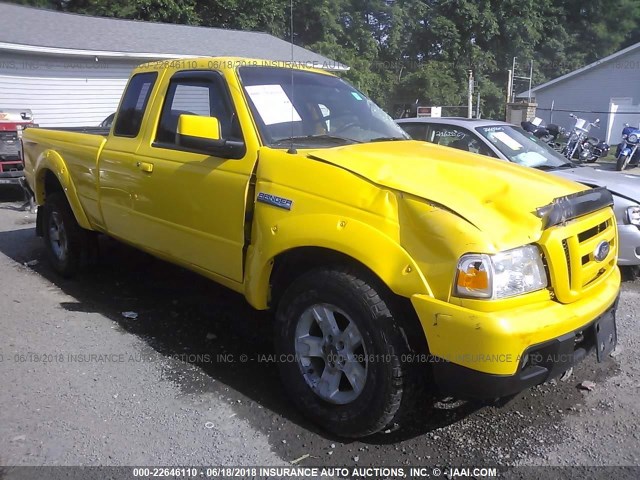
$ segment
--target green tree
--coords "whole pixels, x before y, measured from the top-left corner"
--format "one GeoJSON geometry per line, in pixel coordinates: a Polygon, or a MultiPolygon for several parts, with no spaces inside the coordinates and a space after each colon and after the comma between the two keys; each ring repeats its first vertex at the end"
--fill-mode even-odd
{"type": "MultiPolygon", "coordinates": [[[[640,2],[636,0],[420,0],[293,0],[293,36],[290,27],[291,15],[290,0],[17,0],[18,3],[84,14],[267,32],[348,65],[352,69],[342,75],[390,111],[397,104],[418,102],[427,105],[466,105],[468,70],[473,70],[481,94],[483,115],[498,118],[503,116],[508,71],[515,56],[523,67],[534,61],[534,84],[538,84],[583,66],[640,40],[640,2]]],[[[528,85],[516,84],[516,91],[525,91],[528,85]]]]}

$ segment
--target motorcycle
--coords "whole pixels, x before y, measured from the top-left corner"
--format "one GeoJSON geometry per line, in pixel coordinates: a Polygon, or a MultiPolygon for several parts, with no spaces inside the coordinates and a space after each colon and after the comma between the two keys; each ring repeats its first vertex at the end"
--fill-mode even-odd
{"type": "Polygon", "coordinates": [[[598,158],[608,155],[610,147],[606,142],[597,140],[597,138],[588,136],[591,128],[594,127],[599,128],[599,118],[594,122],[590,122],[585,119],[579,118],[573,114],[569,114],[576,121],[567,143],[561,151],[566,158],[570,160],[576,159],[580,162],[584,162],[591,163],[597,161],[598,158]]]}
{"type": "Polygon", "coordinates": [[[546,143],[555,150],[560,151],[562,146],[558,142],[558,137],[565,134],[565,129],[555,124],[544,125],[543,120],[536,116],[532,121],[525,121],[521,122],[521,125],[524,130],[532,134],[546,143]]]}
{"type": "Polygon", "coordinates": [[[634,166],[638,166],[640,159],[640,151],[637,149],[640,141],[640,129],[625,124],[622,133],[622,142],[618,145],[616,153],[616,171],[622,171],[630,165],[634,166]]]}

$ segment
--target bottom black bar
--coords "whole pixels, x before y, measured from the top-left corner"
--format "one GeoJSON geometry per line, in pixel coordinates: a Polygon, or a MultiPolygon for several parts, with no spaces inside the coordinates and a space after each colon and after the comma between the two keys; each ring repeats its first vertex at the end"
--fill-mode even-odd
{"type": "Polygon", "coordinates": [[[399,466],[320,466],[314,467],[287,465],[283,466],[265,466],[223,467],[217,466],[179,467],[66,467],[60,466],[38,467],[18,466],[0,467],[0,480],[128,480],[154,478],[177,479],[217,479],[250,478],[254,479],[295,478],[317,479],[324,478],[371,479],[439,478],[443,479],[494,478],[513,480],[545,479],[588,480],[599,480],[605,478],[619,480],[635,480],[640,478],[640,466],[622,466],[618,467],[602,466],[551,467],[545,466],[512,467],[504,466],[399,466]]]}

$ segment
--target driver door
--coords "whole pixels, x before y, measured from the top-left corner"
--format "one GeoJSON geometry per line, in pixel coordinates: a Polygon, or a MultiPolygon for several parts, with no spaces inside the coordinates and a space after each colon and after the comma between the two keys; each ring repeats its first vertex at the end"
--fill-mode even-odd
{"type": "Polygon", "coordinates": [[[189,267],[193,266],[238,282],[243,281],[243,251],[245,239],[245,209],[249,180],[256,160],[255,153],[245,153],[243,158],[233,159],[213,156],[209,154],[185,149],[176,144],[176,131],[180,114],[214,116],[220,121],[222,137],[231,140],[242,141],[243,137],[226,83],[220,73],[208,71],[178,71],[170,80],[155,132],[151,132],[152,142],[139,147],[137,159],[142,180],[134,204],[135,213],[145,222],[144,244],[171,260],[189,267]]]}

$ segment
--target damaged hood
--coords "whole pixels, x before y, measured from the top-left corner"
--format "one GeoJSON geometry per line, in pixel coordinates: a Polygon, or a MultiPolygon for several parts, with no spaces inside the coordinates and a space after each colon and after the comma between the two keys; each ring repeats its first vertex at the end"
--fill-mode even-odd
{"type": "Polygon", "coordinates": [[[536,209],[551,203],[554,199],[587,189],[585,186],[532,169],[474,154],[419,141],[397,141],[393,142],[377,142],[306,152],[309,158],[338,166],[379,185],[415,196],[452,211],[486,233],[498,251],[537,241],[544,227],[543,222],[536,214],[536,209]]]}

